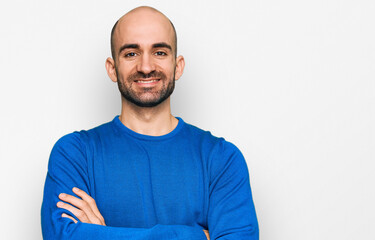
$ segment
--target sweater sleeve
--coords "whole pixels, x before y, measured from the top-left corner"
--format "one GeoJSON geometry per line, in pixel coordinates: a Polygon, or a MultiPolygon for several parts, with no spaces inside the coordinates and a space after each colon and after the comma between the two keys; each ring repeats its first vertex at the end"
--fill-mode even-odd
{"type": "Polygon", "coordinates": [[[66,213],[74,217],[69,211],[57,207],[56,205],[59,200],[58,196],[61,192],[76,196],[72,191],[72,187],[77,187],[83,190],[90,195],[90,180],[88,176],[86,154],[78,133],[74,133],[65,136],[58,141],[52,150],[49,161],[47,174],[44,189],[43,201],[41,211],[41,219],[43,239],[63,240],[66,239],[72,240],[93,239],[109,239],[113,240],[128,239],[140,240],[145,239],[165,239],[186,240],[190,239],[205,240],[206,237],[201,227],[180,225],[156,225],[150,228],[132,228],[104,226],[79,222],[75,223],[70,219],[61,217],[62,213],[66,213]]]}
{"type": "Polygon", "coordinates": [[[248,170],[245,159],[237,147],[230,143],[223,140],[218,145],[210,163],[209,167],[210,173],[209,200],[208,223],[208,229],[211,239],[230,240],[259,240],[259,235],[258,224],[250,187],[249,176],[248,170]]]}

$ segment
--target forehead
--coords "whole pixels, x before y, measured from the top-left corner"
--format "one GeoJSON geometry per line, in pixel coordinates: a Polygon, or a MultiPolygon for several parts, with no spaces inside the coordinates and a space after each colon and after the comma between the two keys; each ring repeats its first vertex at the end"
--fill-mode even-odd
{"type": "Polygon", "coordinates": [[[172,45],[174,34],[173,29],[170,22],[165,16],[158,12],[148,11],[138,11],[129,13],[119,20],[115,33],[114,33],[116,49],[120,48],[124,44],[130,44],[134,43],[138,44],[142,47],[150,46],[155,43],[164,42],[172,45]]]}

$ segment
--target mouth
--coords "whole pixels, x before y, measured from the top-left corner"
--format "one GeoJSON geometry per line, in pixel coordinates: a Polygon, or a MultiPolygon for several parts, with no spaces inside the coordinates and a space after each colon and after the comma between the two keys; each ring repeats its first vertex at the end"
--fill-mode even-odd
{"type": "Polygon", "coordinates": [[[140,83],[150,83],[159,81],[161,79],[146,79],[142,80],[144,79],[138,79],[140,80],[135,80],[135,82],[140,83]]]}
{"type": "Polygon", "coordinates": [[[149,87],[154,85],[158,83],[161,80],[158,78],[150,78],[144,79],[140,78],[142,79],[137,79],[133,81],[138,85],[145,86],[145,87],[149,87]]]}

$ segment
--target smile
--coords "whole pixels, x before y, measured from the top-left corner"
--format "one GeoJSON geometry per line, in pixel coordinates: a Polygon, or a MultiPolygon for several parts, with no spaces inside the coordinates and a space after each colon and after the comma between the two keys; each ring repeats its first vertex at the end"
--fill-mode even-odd
{"type": "Polygon", "coordinates": [[[159,81],[159,79],[154,79],[152,80],[135,80],[135,82],[142,83],[150,83],[159,81]]]}

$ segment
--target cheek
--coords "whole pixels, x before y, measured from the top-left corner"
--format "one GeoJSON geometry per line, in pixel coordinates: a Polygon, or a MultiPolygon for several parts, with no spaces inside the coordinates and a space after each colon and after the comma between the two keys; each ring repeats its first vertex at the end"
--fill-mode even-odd
{"type": "Polygon", "coordinates": [[[175,65],[170,63],[169,64],[165,64],[162,66],[161,67],[162,70],[167,76],[172,77],[173,77],[173,76],[175,72],[175,65]]]}
{"type": "Polygon", "coordinates": [[[137,71],[133,70],[132,69],[130,66],[122,66],[120,67],[119,67],[117,72],[117,76],[119,80],[127,80],[131,74],[132,74],[137,71]]]}

